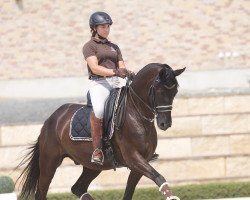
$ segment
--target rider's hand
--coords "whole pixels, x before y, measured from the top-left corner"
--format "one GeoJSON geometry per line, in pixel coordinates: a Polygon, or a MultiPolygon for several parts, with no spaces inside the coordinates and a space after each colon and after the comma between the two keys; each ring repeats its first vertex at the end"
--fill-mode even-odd
{"type": "Polygon", "coordinates": [[[117,68],[119,69],[115,69],[113,70],[116,76],[123,78],[127,77],[129,74],[128,70],[125,68],[117,68]]]}
{"type": "Polygon", "coordinates": [[[132,71],[128,70],[128,76],[130,80],[133,80],[135,76],[135,73],[132,71]]]}

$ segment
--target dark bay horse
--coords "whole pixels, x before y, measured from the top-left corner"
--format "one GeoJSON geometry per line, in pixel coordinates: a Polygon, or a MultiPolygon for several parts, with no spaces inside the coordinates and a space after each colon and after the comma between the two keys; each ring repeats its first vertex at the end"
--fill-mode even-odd
{"type": "MultiPolygon", "coordinates": [[[[166,198],[172,196],[171,191],[164,177],[161,175],[148,163],[155,151],[157,144],[157,133],[154,124],[154,119],[156,118],[158,127],[162,130],[166,130],[171,126],[172,122],[171,113],[173,100],[178,90],[178,83],[175,77],[182,73],[186,68],[175,70],[165,64],[151,63],[139,71],[130,85],[128,90],[126,111],[123,120],[123,125],[119,132],[114,134],[111,140],[112,146],[114,147],[115,157],[117,161],[131,170],[129,175],[123,200],[131,200],[136,186],[143,175],[154,181],[159,187],[159,189],[166,198]]],[[[49,186],[57,168],[59,167],[65,157],[71,158],[74,162],[83,165],[82,173],[71,189],[72,193],[83,200],[89,200],[94,199],[86,192],[90,184],[103,170],[113,169],[112,163],[105,161],[103,166],[97,165],[90,162],[93,150],[91,142],[76,141],[72,141],[69,136],[70,120],[75,111],[84,105],[78,104],[65,104],[56,110],[45,122],[36,143],[30,147],[30,152],[26,156],[19,166],[28,163],[19,178],[22,177],[22,184],[21,197],[25,199],[35,194],[35,200],[45,200],[49,186]]]]}

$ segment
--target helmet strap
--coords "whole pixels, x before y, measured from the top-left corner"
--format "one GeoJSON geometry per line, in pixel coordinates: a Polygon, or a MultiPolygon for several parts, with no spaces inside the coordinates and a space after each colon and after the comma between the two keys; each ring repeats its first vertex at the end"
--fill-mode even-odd
{"type": "Polygon", "coordinates": [[[107,39],[101,36],[97,33],[98,38],[102,40],[107,39]]]}
{"type": "Polygon", "coordinates": [[[98,39],[102,40],[107,39],[99,35],[97,31],[93,28],[91,28],[92,37],[96,37],[97,34],[98,39]]]}

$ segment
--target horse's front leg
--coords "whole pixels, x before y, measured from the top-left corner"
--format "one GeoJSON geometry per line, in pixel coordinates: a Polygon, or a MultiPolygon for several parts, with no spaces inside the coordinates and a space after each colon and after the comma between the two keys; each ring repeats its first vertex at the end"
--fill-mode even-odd
{"type": "Polygon", "coordinates": [[[127,164],[131,170],[131,171],[135,171],[136,173],[141,174],[147,177],[155,182],[159,188],[159,191],[166,197],[171,197],[172,195],[172,193],[167,182],[164,177],[160,174],[137,152],[135,150],[131,157],[131,154],[125,158],[127,164]]]}
{"type": "Polygon", "coordinates": [[[142,176],[142,174],[140,174],[134,171],[131,171],[128,178],[126,189],[124,195],[123,200],[131,200],[135,190],[135,188],[142,176]]]}

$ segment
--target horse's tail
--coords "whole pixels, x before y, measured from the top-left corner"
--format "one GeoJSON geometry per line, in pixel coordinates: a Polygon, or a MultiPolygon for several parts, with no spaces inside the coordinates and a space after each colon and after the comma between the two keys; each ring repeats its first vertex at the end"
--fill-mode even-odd
{"type": "Polygon", "coordinates": [[[26,167],[24,169],[21,174],[18,178],[16,182],[22,177],[21,182],[19,182],[23,185],[22,188],[20,195],[21,199],[27,199],[30,195],[34,194],[37,188],[38,184],[38,180],[40,175],[39,160],[40,151],[39,150],[39,137],[38,140],[33,145],[28,148],[28,150],[30,150],[25,156],[16,169],[22,166],[27,163],[28,163],[26,167]]]}

